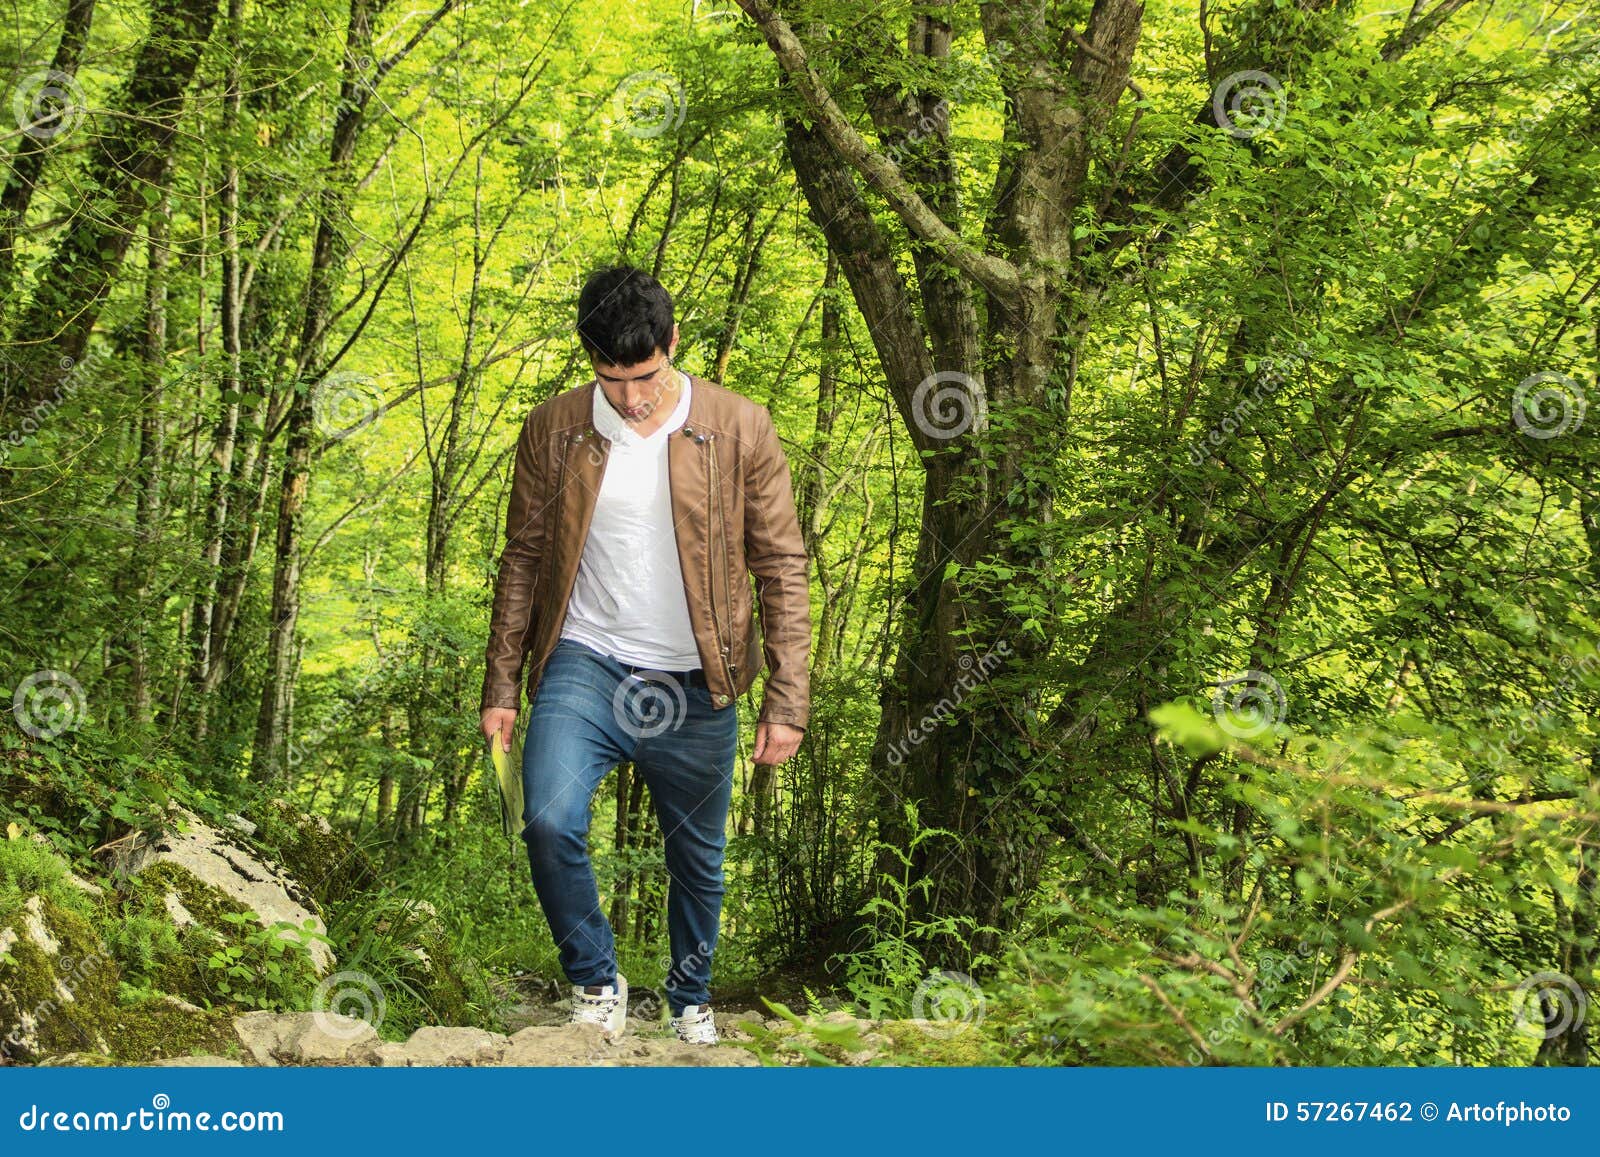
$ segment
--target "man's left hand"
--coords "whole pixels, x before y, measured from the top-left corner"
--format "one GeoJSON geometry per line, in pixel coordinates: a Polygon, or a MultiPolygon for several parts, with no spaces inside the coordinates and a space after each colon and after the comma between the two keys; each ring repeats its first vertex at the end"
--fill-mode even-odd
{"type": "Polygon", "coordinates": [[[804,730],[782,723],[761,721],[756,724],[755,745],[752,757],[754,763],[776,765],[785,762],[795,754],[804,734],[804,730]]]}

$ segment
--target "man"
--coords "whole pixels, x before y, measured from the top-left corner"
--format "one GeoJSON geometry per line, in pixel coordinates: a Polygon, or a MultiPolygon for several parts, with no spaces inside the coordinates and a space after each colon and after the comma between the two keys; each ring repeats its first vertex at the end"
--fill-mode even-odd
{"type": "Polygon", "coordinates": [[[590,802],[602,779],[621,761],[631,761],[648,784],[665,843],[671,964],[664,986],[676,1035],[690,1043],[717,1043],[708,986],[723,897],[722,862],[739,723],[737,699],[767,667],[752,759],[777,765],[794,755],[809,720],[810,615],[807,565],[785,458],[766,408],[671,365],[679,336],[670,295],[655,279],[626,265],[594,273],[579,294],[577,331],[596,378],[533,408],[521,429],[492,614],[482,698],[482,731],[509,751],[525,655],[533,657],[527,680],[529,713],[523,751],[524,829],[534,886],[573,991],[572,1021],[598,1023],[610,1037],[624,1030],[628,995],[587,852],[590,802]],[[750,573],[759,588],[760,626],[755,622],[750,573]]]}

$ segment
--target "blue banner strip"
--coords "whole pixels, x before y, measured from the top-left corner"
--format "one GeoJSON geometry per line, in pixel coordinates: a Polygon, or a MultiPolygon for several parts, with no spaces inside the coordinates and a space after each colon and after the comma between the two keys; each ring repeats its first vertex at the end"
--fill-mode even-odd
{"type": "Polygon", "coordinates": [[[505,1142],[530,1155],[552,1150],[621,1155],[660,1147],[817,1155],[882,1147],[919,1154],[989,1152],[997,1145],[1035,1145],[1069,1153],[1100,1141],[1127,1152],[1254,1152],[1265,1146],[1292,1145],[1294,1153],[1409,1152],[1446,1146],[1451,1154],[1508,1152],[1508,1147],[1557,1142],[1568,1152],[1593,1151],[1600,1134],[1600,1073],[1582,1069],[903,1069],[250,1068],[0,1068],[0,1152],[8,1156],[54,1151],[167,1152],[315,1145],[406,1146],[505,1142]]]}

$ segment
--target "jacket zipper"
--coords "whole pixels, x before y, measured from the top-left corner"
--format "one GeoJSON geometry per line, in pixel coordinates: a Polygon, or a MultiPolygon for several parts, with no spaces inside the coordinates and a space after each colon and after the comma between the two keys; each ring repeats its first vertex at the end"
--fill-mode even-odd
{"type": "MultiPolygon", "coordinates": [[[[708,511],[713,510],[713,533],[707,535],[708,543],[712,545],[710,564],[714,569],[718,560],[722,562],[724,608],[730,619],[727,633],[731,635],[731,590],[728,584],[727,537],[717,456],[714,446],[714,434],[706,433],[704,444],[708,456],[707,473],[710,500],[708,511]],[[720,552],[715,549],[716,531],[722,535],[722,548],[720,552]]],[[[714,570],[711,579],[713,586],[712,611],[713,623],[730,692],[735,694],[737,665],[730,661],[730,643],[724,640],[724,633],[717,619],[715,601],[715,579],[714,570]]]]}
{"type": "MultiPolygon", "coordinates": [[[[563,500],[569,453],[576,437],[564,433],[561,438],[558,478],[553,495],[548,504],[555,512],[548,518],[551,529],[549,540],[546,545],[543,567],[545,574],[545,591],[553,590],[555,571],[556,537],[560,527],[560,517],[563,500]]],[[[539,662],[539,672],[542,677],[544,659],[539,662]]]]}

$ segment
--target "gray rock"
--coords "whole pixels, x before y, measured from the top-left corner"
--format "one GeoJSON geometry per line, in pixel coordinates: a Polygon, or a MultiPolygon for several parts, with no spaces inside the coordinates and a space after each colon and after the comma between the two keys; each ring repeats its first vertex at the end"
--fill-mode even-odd
{"type": "Polygon", "coordinates": [[[413,1067],[436,1066],[471,1066],[496,1064],[505,1052],[510,1038],[505,1035],[474,1027],[425,1026],[417,1029],[403,1045],[386,1042],[376,1046],[378,1064],[401,1064],[413,1067]]]}
{"type": "Polygon", "coordinates": [[[499,1064],[505,1066],[574,1067],[636,1067],[681,1066],[754,1067],[759,1063],[752,1054],[737,1047],[689,1045],[670,1037],[644,1036],[628,1033],[614,1041],[607,1040],[596,1025],[569,1024],[552,1027],[530,1026],[519,1031],[511,1037],[499,1064]]]}
{"type": "Polygon", "coordinates": [[[257,1065],[364,1065],[372,1063],[373,1051],[381,1042],[371,1024],[360,1019],[326,1011],[282,1013],[257,1011],[234,1017],[233,1026],[242,1046],[257,1065]]]}
{"type": "Polygon", "coordinates": [[[235,1059],[212,1055],[195,1055],[160,1059],[149,1062],[146,1067],[246,1067],[243,1062],[235,1059]]]}
{"type": "Polygon", "coordinates": [[[753,1039],[752,1034],[740,1025],[745,1022],[752,1022],[759,1026],[764,1025],[762,1014],[753,1010],[725,1012],[714,1010],[714,1020],[721,1039],[735,1041],[753,1039]]]}
{"type": "MultiPolygon", "coordinates": [[[[187,831],[168,830],[153,841],[142,834],[116,850],[111,870],[118,876],[131,877],[152,864],[165,861],[180,866],[204,884],[209,885],[251,910],[265,929],[283,920],[298,928],[310,920],[315,931],[326,934],[326,928],[308,891],[275,863],[244,847],[236,838],[212,826],[186,808],[178,807],[175,814],[184,821],[187,831]]],[[[311,939],[306,946],[318,975],[325,975],[335,962],[331,949],[321,939],[311,939]]],[[[296,931],[284,930],[284,937],[298,939],[296,931]]],[[[178,912],[172,912],[175,920],[181,919],[178,912]]]]}
{"type": "Polygon", "coordinates": [[[893,1048],[893,1040],[881,1032],[869,1031],[861,1035],[860,1040],[867,1048],[860,1050],[844,1050],[843,1062],[854,1067],[865,1065],[877,1059],[893,1048]]]}
{"type": "Polygon", "coordinates": [[[413,1064],[404,1042],[383,1041],[367,1051],[367,1063],[372,1066],[381,1067],[408,1067],[413,1064]]]}
{"type": "Polygon", "coordinates": [[[245,1051],[256,1065],[275,1066],[279,1063],[273,1051],[280,1047],[283,1033],[282,1014],[266,1011],[255,1011],[235,1017],[232,1023],[234,1031],[245,1051]]]}
{"type": "Polygon", "coordinates": [[[332,1012],[294,1014],[302,1019],[285,1037],[283,1046],[285,1062],[296,1064],[368,1064],[370,1053],[381,1041],[372,1025],[360,1019],[332,1012]]]}

